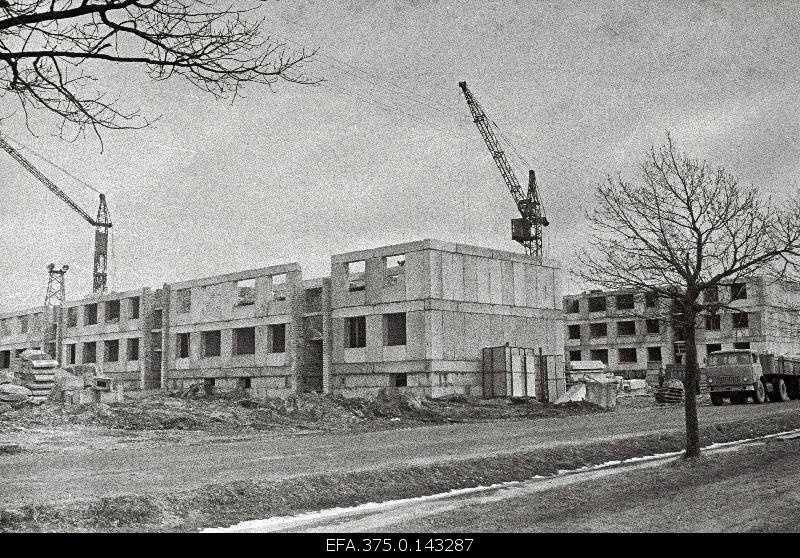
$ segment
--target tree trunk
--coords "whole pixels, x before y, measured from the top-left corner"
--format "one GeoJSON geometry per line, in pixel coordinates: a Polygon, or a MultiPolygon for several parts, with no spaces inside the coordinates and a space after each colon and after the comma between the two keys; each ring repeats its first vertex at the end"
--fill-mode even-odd
{"type": "Polygon", "coordinates": [[[698,457],[700,453],[699,424],[698,424],[696,399],[697,391],[697,384],[699,376],[695,338],[695,330],[696,314],[691,304],[687,304],[684,310],[685,366],[684,383],[685,401],[686,447],[685,458],[691,458],[698,457]]]}

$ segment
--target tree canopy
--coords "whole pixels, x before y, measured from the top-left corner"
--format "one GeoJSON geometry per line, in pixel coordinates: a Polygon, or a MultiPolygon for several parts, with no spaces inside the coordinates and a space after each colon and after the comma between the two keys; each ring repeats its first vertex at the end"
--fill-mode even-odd
{"type": "Polygon", "coordinates": [[[289,48],[285,43],[264,35],[264,19],[259,17],[257,4],[246,0],[226,2],[211,0],[0,0],[0,97],[15,99],[16,108],[2,108],[0,120],[22,110],[29,129],[32,120],[41,109],[58,117],[60,136],[70,139],[91,131],[98,134],[100,129],[144,128],[152,121],[152,116],[143,114],[138,107],[126,108],[128,102],[104,89],[99,79],[113,65],[121,64],[142,66],[151,79],[158,81],[178,76],[217,98],[234,99],[246,84],[261,84],[271,88],[279,81],[313,85],[319,81],[304,74],[304,68],[317,52],[289,48]]]}

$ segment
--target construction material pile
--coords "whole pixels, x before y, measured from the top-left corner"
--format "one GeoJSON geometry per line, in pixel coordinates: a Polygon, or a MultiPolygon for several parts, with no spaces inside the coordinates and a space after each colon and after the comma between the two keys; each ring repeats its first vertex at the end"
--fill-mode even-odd
{"type": "Polygon", "coordinates": [[[493,419],[561,416],[596,412],[602,410],[597,406],[582,402],[556,406],[526,398],[503,399],[482,399],[474,397],[458,396],[430,399],[388,387],[373,398],[346,398],[340,395],[300,394],[284,398],[251,399],[244,391],[213,395],[170,393],[161,391],[130,392],[118,403],[92,402],[73,404],[51,401],[39,406],[27,406],[0,414],[0,432],[7,428],[57,427],[71,425],[95,426],[131,430],[200,430],[229,432],[248,430],[288,430],[355,431],[387,429],[425,423],[441,423],[493,419]]]}
{"type": "Polygon", "coordinates": [[[683,384],[680,380],[671,379],[666,381],[663,386],[656,389],[654,396],[656,402],[664,404],[677,403],[683,402],[685,390],[683,384]]]}

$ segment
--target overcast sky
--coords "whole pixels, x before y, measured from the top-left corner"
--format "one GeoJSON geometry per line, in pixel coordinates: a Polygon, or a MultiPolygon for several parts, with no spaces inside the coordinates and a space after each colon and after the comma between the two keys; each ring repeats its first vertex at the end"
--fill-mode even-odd
{"type": "MultiPolygon", "coordinates": [[[[780,198],[798,185],[800,138],[800,5],[796,2],[456,2],[435,1],[349,2],[326,0],[265,2],[264,12],[275,37],[321,51],[308,73],[327,81],[317,88],[280,83],[274,92],[253,88],[234,104],[214,101],[181,81],[153,83],[132,69],[119,69],[103,78],[127,103],[161,119],[148,130],[104,133],[105,149],[92,139],[69,144],[49,137],[45,125],[34,138],[18,120],[7,123],[2,131],[107,194],[115,230],[109,287],[117,291],[295,261],[301,264],[306,278],[328,275],[331,254],[429,237],[519,251],[508,235],[515,206],[473,122],[457,84],[464,81],[519,154],[535,168],[548,219],[545,254],[574,268],[575,253],[586,241],[584,212],[591,204],[591,190],[609,173],[632,179],[649,146],[662,143],[668,129],[681,147],[780,198]]],[[[69,263],[68,298],[90,294],[94,231],[7,155],[0,152],[0,272],[0,311],[41,305],[47,281],[46,265],[69,263]]],[[[25,155],[91,213],[96,212],[96,194],[28,151],[25,155]]],[[[519,181],[527,183],[526,165],[510,152],[519,181]]]]}

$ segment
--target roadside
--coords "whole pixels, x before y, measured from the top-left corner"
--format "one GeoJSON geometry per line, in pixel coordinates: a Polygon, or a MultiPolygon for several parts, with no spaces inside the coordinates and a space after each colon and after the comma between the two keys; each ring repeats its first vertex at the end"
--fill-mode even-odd
{"type": "MultiPolygon", "coordinates": [[[[183,480],[180,471],[171,470],[173,491],[134,490],[130,493],[98,498],[74,498],[58,503],[39,503],[7,506],[0,516],[0,529],[8,531],[75,530],[109,531],[194,530],[199,528],[229,525],[245,520],[291,514],[333,507],[427,495],[459,488],[475,487],[551,474],[557,471],[633,457],[680,450],[685,440],[674,409],[654,409],[647,414],[636,408],[626,412],[564,418],[418,428],[368,435],[390,437],[376,448],[361,448],[356,440],[350,440],[349,452],[357,455],[369,449],[385,457],[392,452],[391,439],[402,435],[417,440],[426,451],[417,454],[422,460],[407,459],[402,449],[380,465],[353,467],[353,462],[343,463],[344,468],[325,469],[292,476],[257,475],[236,481],[198,484],[190,488],[174,489],[175,484],[183,480]],[[558,443],[541,443],[522,451],[509,451],[509,446],[495,445],[495,451],[486,450],[481,457],[465,457],[471,453],[445,455],[430,453],[440,445],[426,446],[425,439],[439,435],[465,441],[459,428],[483,430],[477,435],[484,440],[492,425],[500,438],[509,426],[523,427],[517,433],[534,437],[538,425],[546,433],[553,422],[567,423],[561,433],[576,432],[576,436],[558,443]],[[607,436],[603,442],[589,442],[579,434],[594,419],[607,429],[614,420],[627,424],[628,434],[607,436]],[[641,436],[642,417],[649,417],[651,426],[660,419],[665,428],[641,436]]],[[[702,409],[707,417],[716,415],[718,422],[708,420],[702,432],[703,444],[733,440],[800,428],[800,414],[795,403],[783,405],[702,409]]],[[[227,457],[239,460],[244,469],[250,457],[236,450],[227,457]]],[[[303,439],[331,442],[330,435],[314,435],[303,439]]],[[[0,463],[8,459],[8,466],[23,456],[7,455],[0,463]]],[[[323,451],[319,459],[328,458],[323,451]]]]}

